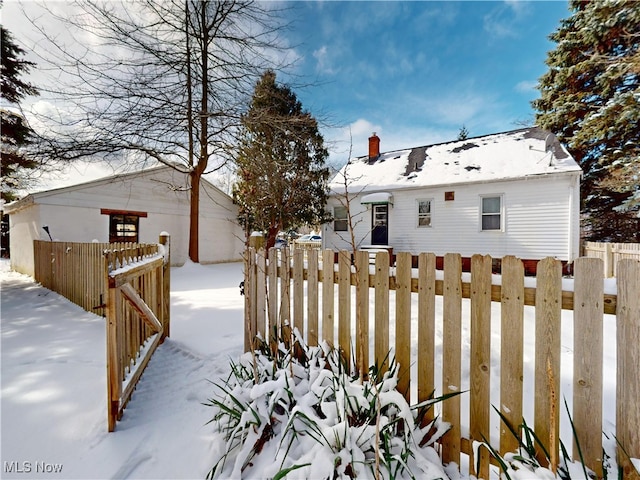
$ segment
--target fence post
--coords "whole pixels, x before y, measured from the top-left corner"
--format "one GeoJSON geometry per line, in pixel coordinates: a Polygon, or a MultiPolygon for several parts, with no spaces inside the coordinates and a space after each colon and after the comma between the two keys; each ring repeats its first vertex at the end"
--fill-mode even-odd
{"type": "Polygon", "coordinates": [[[159,242],[164,248],[164,261],[162,269],[162,301],[161,310],[163,330],[162,338],[170,337],[170,296],[171,248],[170,234],[164,232],[159,235],[159,242]]]}
{"type": "Polygon", "coordinates": [[[616,425],[617,439],[619,443],[617,451],[618,463],[623,468],[623,479],[638,479],[640,476],[629,458],[640,458],[640,386],[637,369],[640,364],[640,314],[640,262],[632,259],[623,259],[618,264],[618,269],[617,351],[617,392],[616,425]]]}

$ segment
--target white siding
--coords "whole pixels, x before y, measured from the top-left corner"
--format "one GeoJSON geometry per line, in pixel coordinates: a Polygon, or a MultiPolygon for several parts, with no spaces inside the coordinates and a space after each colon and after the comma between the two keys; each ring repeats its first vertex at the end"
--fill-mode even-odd
{"type": "MultiPolygon", "coordinates": [[[[34,203],[10,212],[11,263],[14,270],[33,276],[33,239],[49,239],[42,226],[48,224],[53,240],[80,242],[109,242],[109,215],[101,214],[101,209],[144,212],[148,215],[139,219],[139,241],[145,243],[156,243],[161,232],[166,231],[171,235],[172,253],[172,265],[182,265],[188,257],[189,221],[189,198],[184,175],[167,168],[93,182],[83,185],[33,195],[34,203]]],[[[213,187],[203,182],[200,197],[200,263],[214,263],[240,260],[244,244],[242,230],[237,223],[237,209],[230,197],[213,187]]]]}
{"type": "MultiPolygon", "coordinates": [[[[578,188],[577,174],[567,175],[543,176],[519,180],[489,183],[481,183],[409,190],[393,190],[394,203],[389,210],[389,242],[395,252],[406,251],[416,254],[423,252],[433,252],[438,255],[453,252],[468,256],[478,253],[501,257],[507,255],[515,255],[524,259],[541,259],[549,255],[564,260],[572,260],[577,255],[578,237],[578,188]],[[503,231],[481,231],[480,207],[482,195],[502,196],[503,231]],[[417,227],[418,199],[431,199],[431,227],[417,227]],[[454,191],[455,199],[451,201],[444,201],[445,191],[454,191]]],[[[362,221],[355,230],[357,239],[365,244],[370,243],[371,213],[355,199],[352,203],[362,221]]],[[[338,238],[331,224],[325,226],[325,248],[349,248],[349,244],[338,238]]],[[[338,200],[332,197],[330,205],[334,205],[338,200]]]]}
{"type": "Polygon", "coordinates": [[[244,249],[244,231],[237,222],[238,210],[229,196],[223,194],[220,190],[203,185],[200,196],[200,259],[201,263],[216,263],[240,260],[244,249]]]}

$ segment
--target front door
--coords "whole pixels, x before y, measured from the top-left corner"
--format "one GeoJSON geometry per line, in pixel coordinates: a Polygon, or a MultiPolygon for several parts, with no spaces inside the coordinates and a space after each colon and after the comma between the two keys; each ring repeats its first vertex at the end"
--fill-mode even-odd
{"type": "Polygon", "coordinates": [[[372,244],[377,245],[388,245],[388,204],[381,204],[379,205],[373,205],[372,212],[372,223],[373,227],[372,232],[372,244]]]}

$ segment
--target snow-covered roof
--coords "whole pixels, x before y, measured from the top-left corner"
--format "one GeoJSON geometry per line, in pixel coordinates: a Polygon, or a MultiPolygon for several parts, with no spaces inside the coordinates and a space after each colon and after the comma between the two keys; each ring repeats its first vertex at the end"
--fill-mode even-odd
{"type": "MultiPolygon", "coordinates": [[[[27,195],[4,206],[5,213],[13,213],[26,207],[38,202],[42,199],[53,196],[70,192],[96,187],[118,181],[155,174],[162,171],[169,171],[176,172],[176,176],[188,174],[175,169],[168,165],[160,165],[154,167],[130,172],[117,174],[79,183],[73,185],[35,192],[27,195]]],[[[223,196],[230,196],[204,178],[200,182],[208,187],[220,192],[223,196]]],[[[187,184],[183,188],[188,189],[187,184]]],[[[187,181],[185,176],[185,182],[187,181]]]]}
{"type": "Polygon", "coordinates": [[[345,184],[344,177],[346,172],[348,189],[365,192],[504,180],[566,172],[581,172],[580,167],[552,133],[535,127],[445,143],[383,153],[372,159],[366,156],[353,159],[339,171],[329,186],[333,192],[343,192],[345,184]]]}

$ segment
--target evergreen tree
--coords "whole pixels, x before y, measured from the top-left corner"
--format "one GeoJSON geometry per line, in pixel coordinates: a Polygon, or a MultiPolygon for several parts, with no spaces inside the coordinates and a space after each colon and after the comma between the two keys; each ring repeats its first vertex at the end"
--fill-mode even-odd
{"type": "Polygon", "coordinates": [[[37,88],[19,78],[27,73],[34,64],[23,59],[24,50],[17,45],[9,31],[0,25],[1,35],[1,97],[10,104],[14,104],[16,108],[0,108],[1,122],[0,126],[1,132],[2,184],[1,190],[2,200],[11,201],[15,199],[15,191],[25,186],[31,172],[38,168],[38,162],[26,155],[21,148],[27,145],[33,132],[22,115],[18,112],[19,102],[27,95],[37,95],[37,88]]]}
{"type": "Polygon", "coordinates": [[[541,127],[554,132],[565,144],[584,170],[582,187],[583,213],[587,239],[617,241],[640,241],[640,7],[636,1],[586,1],[570,0],[572,13],[549,38],[557,44],[556,48],[548,53],[547,64],[550,70],[540,78],[538,87],[541,97],[532,103],[537,112],[536,121],[541,127]]]}
{"type": "Polygon", "coordinates": [[[469,137],[469,133],[467,128],[463,125],[460,130],[458,135],[457,140],[465,140],[469,137]]]}
{"type": "Polygon", "coordinates": [[[296,228],[303,225],[318,225],[330,220],[325,208],[329,171],[325,164],[328,153],[314,117],[303,109],[294,92],[287,86],[276,83],[276,74],[270,70],[265,72],[257,83],[248,111],[242,118],[242,130],[236,160],[238,182],[234,189],[234,198],[240,209],[239,219],[248,233],[253,230],[267,231],[267,248],[273,247],[278,231],[296,228]]]}

